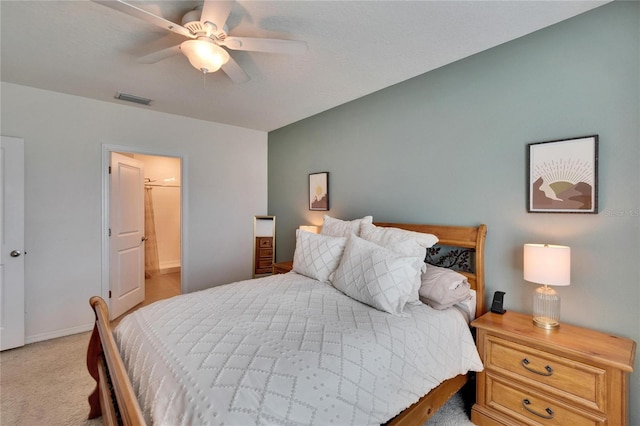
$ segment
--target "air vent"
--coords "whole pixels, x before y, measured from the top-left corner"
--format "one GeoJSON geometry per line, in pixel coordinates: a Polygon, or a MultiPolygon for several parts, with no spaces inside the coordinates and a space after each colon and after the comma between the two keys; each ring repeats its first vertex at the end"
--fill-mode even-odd
{"type": "Polygon", "coordinates": [[[193,21],[195,22],[190,22],[182,25],[189,30],[194,34],[197,34],[202,32],[206,32],[206,28],[198,21],[193,21]]]}
{"type": "Polygon", "coordinates": [[[129,94],[122,93],[118,92],[115,97],[117,99],[144,105],[150,105],[152,101],[153,100],[149,99],[129,94]]]}

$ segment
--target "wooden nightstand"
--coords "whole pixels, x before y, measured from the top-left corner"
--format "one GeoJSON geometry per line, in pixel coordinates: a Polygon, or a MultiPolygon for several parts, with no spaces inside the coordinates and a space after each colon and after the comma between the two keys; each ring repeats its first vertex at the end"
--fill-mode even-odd
{"type": "Polygon", "coordinates": [[[291,271],[293,266],[293,261],[289,261],[285,262],[273,263],[273,274],[281,274],[286,273],[291,271]]]}
{"type": "Polygon", "coordinates": [[[488,313],[471,323],[477,330],[477,344],[485,369],[477,375],[477,392],[476,403],[473,407],[471,420],[478,425],[626,425],[628,421],[628,374],[632,372],[636,346],[634,341],[562,323],[559,329],[548,331],[533,325],[531,316],[507,311],[504,315],[488,313]]]}

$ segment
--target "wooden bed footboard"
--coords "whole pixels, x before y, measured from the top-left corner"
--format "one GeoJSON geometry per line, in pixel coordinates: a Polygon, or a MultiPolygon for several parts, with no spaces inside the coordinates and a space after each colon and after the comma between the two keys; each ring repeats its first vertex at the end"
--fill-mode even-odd
{"type": "Polygon", "coordinates": [[[144,419],[133,389],[115,342],[110,325],[107,305],[101,297],[91,297],[90,304],[95,314],[95,322],[87,353],[87,367],[90,374],[96,381],[96,388],[88,398],[90,406],[89,420],[103,415],[103,422],[105,426],[118,425],[145,425],[144,419]]]}
{"type": "Polygon", "coordinates": [[[422,425],[430,418],[455,394],[468,382],[470,373],[466,375],[459,375],[443,382],[397,416],[384,425],[386,426],[403,426],[422,425]]]}

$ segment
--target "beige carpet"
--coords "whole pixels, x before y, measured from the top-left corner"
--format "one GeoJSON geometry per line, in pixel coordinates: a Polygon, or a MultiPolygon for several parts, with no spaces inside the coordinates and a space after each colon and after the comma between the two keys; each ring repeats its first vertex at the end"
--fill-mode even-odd
{"type": "Polygon", "coordinates": [[[90,334],[89,332],[32,344],[0,353],[0,425],[102,425],[102,419],[87,421],[89,409],[87,398],[96,385],[86,370],[86,350],[90,334]]]}
{"type": "MultiPolygon", "coordinates": [[[[89,409],[87,398],[95,387],[95,383],[88,373],[86,367],[86,354],[90,332],[32,344],[0,353],[0,426],[18,425],[22,426],[51,425],[102,425],[102,419],[87,420],[89,409]]],[[[158,274],[146,280],[146,290],[144,302],[111,323],[113,327],[122,317],[148,304],[180,294],[180,272],[165,274],[158,274]]]]}

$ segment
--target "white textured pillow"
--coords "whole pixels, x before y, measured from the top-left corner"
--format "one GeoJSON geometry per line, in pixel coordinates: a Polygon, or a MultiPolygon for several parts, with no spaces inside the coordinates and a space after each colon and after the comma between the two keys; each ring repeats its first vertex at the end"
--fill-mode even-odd
{"type": "Polygon", "coordinates": [[[414,290],[409,301],[411,303],[420,303],[418,291],[421,285],[421,272],[426,271],[424,261],[427,249],[437,243],[438,239],[435,235],[410,231],[397,228],[385,227],[378,227],[372,224],[362,224],[360,229],[362,238],[386,248],[404,256],[409,256],[421,258],[420,269],[413,279],[414,290]]]}
{"type": "Polygon", "coordinates": [[[361,224],[368,223],[366,224],[371,224],[373,220],[372,216],[366,216],[359,219],[348,221],[337,219],[325,214],[321,234],[338,237],[348,237],[353,234],[359,236],[361,224]]]}
{"type": "Polygon", "coordinates": [[[306,276],[323,282],[327,282],[330,274],[334,272],[340,262],[347,239],[343,237],[334,237],[321,235],[297,229],[296,232],[296,245],[293,262],[293,271],[306,276]]]}
{"type": "Polygon", "coordinates": [[[419,292],[420,300],[434,308],[439,310],[446,309],[469,298],[471,294],[470,286],[466,277],[459,273],[450,269],[436,266],[429,264],[421,279],[421,286],[419,292]]]}
{"type": "Polygon", "coordinates": [[[352,298],[382,311],[394,314],[401,314],[406,303],[411,297],[414,290],[413,278],[420,270],[421,259],[414,257],[406,257],[353,235],[348,240],[341,261],[332,278],[332,283],[336,288],[352,298]]]}
{"type": "Polygon", "coordinates": [[[372,224],[362,224],[360,231],[360,237],[407,256],[416,256],[420,257],[424,260],[426,256],[426,249],[431,247],[437,243],[438,239],[435,235],[424,233],[409,231],[397,228],[389,227],[378,227],[372,224]]]}

